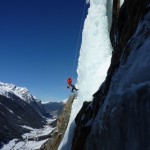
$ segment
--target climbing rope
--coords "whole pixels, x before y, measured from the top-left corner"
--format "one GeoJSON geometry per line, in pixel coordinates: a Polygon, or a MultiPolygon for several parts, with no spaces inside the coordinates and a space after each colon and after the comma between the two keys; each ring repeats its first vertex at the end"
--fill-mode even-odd
{"type": "Polygon", "coordinates": [[[77,58],[77,54],[79,46],[80,37],[82,29],[84,16],[85,12],[85,9],[86,3],[84,3],[84,6],[83,10],[81,23],[79,31],[77,43],[76,47],[75,56],[73,64],[71,77],[73,77],[73,75],[75,67],[75,63],[77,58]]]}

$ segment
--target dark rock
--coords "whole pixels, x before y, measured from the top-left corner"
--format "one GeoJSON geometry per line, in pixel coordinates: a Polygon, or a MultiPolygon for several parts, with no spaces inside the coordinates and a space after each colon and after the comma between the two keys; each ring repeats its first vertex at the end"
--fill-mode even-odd
{"type": "Polygon", "coordinates": [[[87,136],[88,136],[89,132],[90,134],[92,120],[93,114],[91,107],[91,102],[84,102],[82,107],[78,114],[77,115],[76,119],[75,117],[76,128],[74,132],[74,136],[72,144],[72,150],[82,149],[87,136]],[[89,121],[89,125],[88,123],[89,121]]]}
{"type": "Polygon", "coordinates": [[[85,145],[84,149],[89,150],[99,150],[99,148],[106,150],[110,150],[108,149],[115,150],[148,150],[148,149],[150,145],[149,141],[150,137],[150,131],[149,129],[150,125],[150,121],[149,117],[150,113],[149,109],[150,107],[150,85],[145,85],[135,90],[126,92],[122,95],[116,95],[112,97],[110,103],[106,107],[108,108],[101,112],[101,125],[98,125],[93,128],[93,131],[88,138],[85,145]]]}
{"type": "Polygon", "coordinates": [[[54,129],[57,125],[57,119],[49,124],[51,125],[49,126],[52,126],[54,129]]]}
{"type": "Polygon", "coordinates": [[[79,124],[80,121],[81,123],[81,117],[82,119],[83,115],[88,111],[86,110],[90,103],[91,105],[91,102],[86,102],[86,100],[83,104],[82,108],[81,109],[77,115],[75,119],[75,123],[78,124],[79,124]]]}

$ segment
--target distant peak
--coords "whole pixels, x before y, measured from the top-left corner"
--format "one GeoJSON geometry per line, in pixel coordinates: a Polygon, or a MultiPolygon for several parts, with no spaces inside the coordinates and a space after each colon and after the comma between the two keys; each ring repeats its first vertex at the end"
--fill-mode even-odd
{"type": "Polygon", "coordinates": [[[31,102],[29,101],[34,101],[34,98],[30,93],[28,89],[24,87],[20,87],[13,84],[5,83],[0,82],[0,87],[1,95],[7,96],[8,98],[8,92],[13,93],[17,96],[24,100],[24,101],[31,102]]]}

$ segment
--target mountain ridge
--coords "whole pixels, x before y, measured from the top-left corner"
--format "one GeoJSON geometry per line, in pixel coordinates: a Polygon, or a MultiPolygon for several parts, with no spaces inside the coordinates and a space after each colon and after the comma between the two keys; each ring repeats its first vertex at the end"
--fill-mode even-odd
{"type": "Polygon", "coordinates": [[[41,102],[41,100],[40,100],[36,97],[32,95],[28,89],[24,87],[19,87],[13,84],[5,83],[0,82],[0,94],[7,97],[8,98],[12,98],[13,96],[11,95],[14,95],[20,98],[24,101],[26,102],[41,115],[45,117],[49,117],[51,116],[47,113],[46,112],[41,102]]]}

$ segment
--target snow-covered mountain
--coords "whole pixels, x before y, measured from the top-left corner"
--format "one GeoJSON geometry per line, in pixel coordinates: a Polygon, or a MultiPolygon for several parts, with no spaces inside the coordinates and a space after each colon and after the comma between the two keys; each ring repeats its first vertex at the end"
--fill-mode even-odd
{"type": "Polygon", "coordinates": [[[47,113],[46,112],[42,104],[41,105],[41,101],[30,93],[28,89],[24,87],[19,87],[13,84],[5,83],[0,82],[0,95],[2,95],[8,98],[12,98],[12,100],[14,95],[20,98],[26,102],[40,114],[43,116],[48,117],[49,117],[51,116],[47,113]]]}
{"type": "Polygon", "coordinates": [[[64,102],[50,102],[46,104],[42,104],[40,100],[31,94],[27,88],[19,87],[13,84],[4,83],[0,82],[0,148],[5,144],[11,140],[16,139],[23,140],[22,137],[23,134],[30,131],[29,129],[32,128],[42,128],[46,123],[47,118],[55,118],[61,113],[64,106],[64,102]]]}
{"type": "Polygon", "coordinates": [[[13,84],[5,83],[0,82],[0,94],[5,96],[9,98],[10,97],[9,93],[12,93],[19,97],[23,100],[27,102],[28,103],[32,102],[33,101],[39,101],[37,98],[32,96],[27,88],[23,87],[19,87],[13,84]]]}

